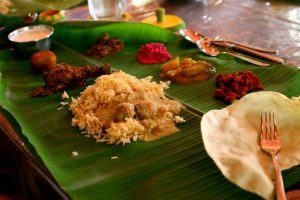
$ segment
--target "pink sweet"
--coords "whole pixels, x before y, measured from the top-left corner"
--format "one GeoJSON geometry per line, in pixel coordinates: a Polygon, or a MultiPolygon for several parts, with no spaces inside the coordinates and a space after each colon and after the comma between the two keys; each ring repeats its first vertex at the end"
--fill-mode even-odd
{"type": "Polygon", "coordinates": [[[170,60],[172,57],[170,53],[167,50],[164,44],[162,43],[147,43],[149,44],[142,45],[139,50],[136,56],[136,59],[142,64],[154,64],[164,62],[170,60]]]}

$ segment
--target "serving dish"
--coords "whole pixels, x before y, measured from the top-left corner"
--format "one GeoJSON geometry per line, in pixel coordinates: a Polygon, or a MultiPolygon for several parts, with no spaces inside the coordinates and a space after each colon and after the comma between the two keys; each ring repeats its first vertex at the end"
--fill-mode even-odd
{"type": "MultiPolygon", "coordinates": [[[[187,122],[179,125],[180,132],[165,138],[152,142],[147,143],[139,141],[123,146],[114,146],[96,143],[90,138],[86,138],[74,127],[69,124],[72,116],[68,109],[56,110],[60,105],[61,97],[59,93],[51,96],[33,99],[29,98],[29,93],[32,88],[43,83],[42,78],[38,75],[34,75],[31,71],[29,61],[25,60],[12,60],[14,53],[3,50],[0,54],[1,59],[0,63],[2,75],[0,91],[0,97],[1,105],[13,115],[19,124],[22,131],[18,133],[28,139],[27,145],[31,145],[35,150],[33,154],[40,159],[57,181],[61,188],[74,199],[180,199],[261,199],[257,196],[243,190],[226,180],[205,151],[200,132],[200,121],[203,114],[212,109],[222,108],[228,106],[223,101],[212,98],[215,87],[215,83],[213,78],[207,81],[186,85],[171,84],[166,95],[171,98],[179,100],[188,107],[182,113],[187,122]],[[79,154],[75,157],[71,154],[75,151],[79,154]]],[[[160,81],[158,74],[160,70],[160,64],[154,65],[140,65],[134,57],[140,45],[150,42],[163,42],[174,57],[191,57],[195,59],[202,59],[213,63],[218,73],[227,73],[243,70],[250,70],[259,75],[266,90],[272,90],[280,92],[290,97],[299,95],[300,76],[298,69],[284,65],[274,64],[267,68],[259,68],[226,55],[214,58],[199,54],[197,47],[191,44],[167,30],[144,24],[126,22],[101,24],[97,26],[86,23],[62,22],[54,26],[55,32],[53,36],[53,50],[58,56],[58,61],[76,65],[110,63],[114,70],[120,70],[140,78],[148,76],[153,76],[155,80],[160,81]],[[90,47],[97,37],[104,33],[119,37],[126,45],[122,52],[99,60],[84,56],[83,52],[90,47]]],[[[299,166],[284,172],[285,186],[290,186],[299,180],[299,166]]],[[[78,96],[81,90],[77,89],[68,91],[70,96],[78,96]]]]}
{"type": "Polygon", "coordinates": [[[31,26],[27,26],[19,28],[9,33],[8,38],[13,45],[19,55],[27,57],[29,57],[35,52],[43,50],[49,50],[51,46],[51,41],[50,37],[51,37],[54,31],[53,27],[52,27],[48,25],[29,25],[31,26]]]}

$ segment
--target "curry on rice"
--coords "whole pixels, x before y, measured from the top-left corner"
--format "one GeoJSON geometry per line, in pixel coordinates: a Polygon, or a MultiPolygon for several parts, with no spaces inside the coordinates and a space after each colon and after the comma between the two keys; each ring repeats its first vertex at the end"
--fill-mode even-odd
{"type": "Polygon", "coordinates": [[[121,71],[108,75],[103,75],[95,80],[95,84],[86,88],[78,98],[72,98],[70,109],[74,116],[72,120],[72,126],[78,126],[82,132],[95,138],[97,142],[105,142],[109,144],[124,144],[139,140],[150,141],[177,132],[176,123],[185,121],[178,115],[183,106],[180,102],[167,98],[163,91],[168,88],[169,82],[159,82],[161,83],[152,82],[150,77],[138,79],[121,71]]]}

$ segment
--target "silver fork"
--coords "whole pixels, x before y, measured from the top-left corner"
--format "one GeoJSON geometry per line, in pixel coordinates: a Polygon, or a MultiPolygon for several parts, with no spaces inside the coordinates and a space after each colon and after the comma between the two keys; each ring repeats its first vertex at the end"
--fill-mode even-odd
{"type": "Polygon", "coordinates": [[[280,150],[281,148],[281,144],[279,138],[279,132],[276,124],[275,117],[273,112],[265,112],[261,113],[261,148],[266,152],[270,154],[272,158],[276,176],[276,199],[279,200],[286,200],[286,197],[284,189],[284,185],[283,181],[279,162],[277,154],[280,150]]]}

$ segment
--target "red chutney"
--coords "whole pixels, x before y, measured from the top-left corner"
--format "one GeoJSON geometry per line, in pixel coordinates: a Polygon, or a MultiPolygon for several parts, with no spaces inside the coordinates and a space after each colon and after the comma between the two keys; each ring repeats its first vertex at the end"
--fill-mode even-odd
{"type": "Polygon", "coordinates": [[[255,90],[261,90],[263,89],[263,85],[259,82],[259,77],[255,74],[250,71],[244,71],[240,72],[237,72],[229,74],[219,74],[216,78],[216,83],[218,87],[215,91],[214,93],[214,97],[217,98],[223,99],[226,103],[231,103],[233,100],[238,99],[245,95],[249,92],[255,90]]]}
{"type": "Polygon", "coordinates": [[[144,64],[155,64],[167,61],[171,59],[172,57],[170,53],[167,50],[164,44],[162,43],[147,43],[149,44],[142,45],[139,50],[136,56],[136,60],[137,59],[139,63],[144,64]]]}

